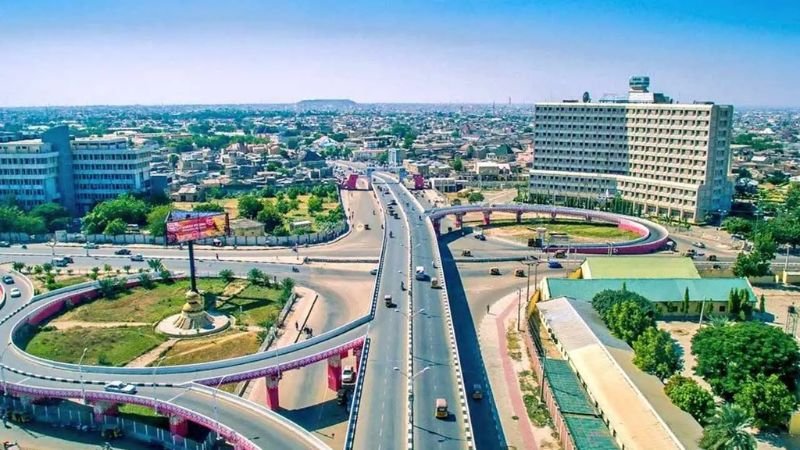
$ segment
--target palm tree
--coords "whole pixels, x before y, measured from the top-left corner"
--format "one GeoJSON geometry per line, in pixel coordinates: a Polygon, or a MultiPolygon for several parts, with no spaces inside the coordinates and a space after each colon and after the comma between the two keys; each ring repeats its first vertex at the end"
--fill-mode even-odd
{"type": "Polygon", "coordinates": [[[717,412],[715,416],[704,430],[702,438],[700,442],[700,447],[706,450],[754,450],[756,447],[756,441],[753,435],[749,433],[748,429],[752,426],[753,420],[741,407],[734,405],[724,404],[717,412]]]}
{"type": "Polygon", "coordinates": [[[723,327],[728,326],[731,322],[727,316],[723,315],[712,315],[709,320],[709,324],[713,327],[723,327]]]}
{"type": "Polygon", "coordinates": [[[13,262],[12,265],[12,269],[16,271],[20,272],[25,268],[26,264],[22,262],[13,262]]]}
{"type": "Polygon", "coordinates": [[[163,270],[164,266],[161,259],[148,259],[147,263],[150,269],[154,272],[160,272],[163,270]]]}

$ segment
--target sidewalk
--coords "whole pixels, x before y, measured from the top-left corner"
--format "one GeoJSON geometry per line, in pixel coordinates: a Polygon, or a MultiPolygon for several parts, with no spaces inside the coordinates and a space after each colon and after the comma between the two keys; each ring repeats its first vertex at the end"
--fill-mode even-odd
{"type": "Polygon", "coordinates": [[[508,446],[520,449],[558,448],[557,441],[550,436],[552,430],[548,427],[537,427],[533,425],[528,416],[517,373],[531,369],[523,350],[523,359],[517,361],[511,358],[506,335],[509,326],[516,326],[517,293],[512,293],[494,303],[480,324],[479,335],[481,350],[484,357],[490,383],[508,446]]]}

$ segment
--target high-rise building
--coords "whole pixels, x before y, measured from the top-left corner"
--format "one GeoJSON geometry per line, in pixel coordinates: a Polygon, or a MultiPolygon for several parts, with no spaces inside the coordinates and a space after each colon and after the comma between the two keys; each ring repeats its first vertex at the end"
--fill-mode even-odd
{"type": "Polygon", "coordinates": [[[530,190],[532,194],[546,195],[558,201],[568,198],[606,201],[618,197],[632,204],[642,215],[670,217],[691,222],[703,222],[709,215],[724,214],[730,210],[733,192],[733,184],[730,172],[730,147],[733,110],[732,106],[709,103],[679,104],[662,94],[648,92],[649,77],[632,77],[627,98],[604,98],[597,102],[565,101],[561,103],[536,103],[535,108],[534,156],[530,176],[530,190]]]}
{"type": "Polygon", "coordinates": [[[0,143],[0,198],[12,198],[25,209],[47,202],[58,202],[73,214],[84,214],[97,202],[116,197],[121,193],[150,191],[150,172],[149,165],[152,149],[148,147],[132,147],[124,137],[96,137],[70,140],[67,126],[59,126],[45,132],[40,139],[19,140],[0,143]]]}

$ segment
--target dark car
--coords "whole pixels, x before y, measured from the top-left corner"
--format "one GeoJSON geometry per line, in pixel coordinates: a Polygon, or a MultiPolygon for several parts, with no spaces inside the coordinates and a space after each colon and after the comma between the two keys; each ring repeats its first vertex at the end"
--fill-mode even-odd
{"type": "Polygon", "coordinates": [[[62,259],[65,263],[74,263],[74,261],[72,257],[68,256],[63,256],[62,259]]]}
{"type": "Polygon", "coordinates": [[[486,237],[482,234],[476,234],[475,237],[475,239],[477,239],[481,241],[485,241],[486,239],[486,237]]]}
{"type": "Polygon", "coordinates": [[[130,255],[131,253],[132,252],[128,249],[122,248],[124,249],[119,249],[114,252],[115,255],[130,255]]]}

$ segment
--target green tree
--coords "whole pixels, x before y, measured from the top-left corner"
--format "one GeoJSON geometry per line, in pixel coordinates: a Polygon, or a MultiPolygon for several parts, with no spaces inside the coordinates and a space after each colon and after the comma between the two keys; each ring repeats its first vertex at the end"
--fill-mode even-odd
{"type": "Polygon", "coordinates": [[[132,266],[130,265],[125,265],[124,264],[123,269],[127,275],[128,274],[129,274],[131,270],[132,266]]]}
{"type": "Polygon", "coordinates": [[[122,289],[124,285],[123,281],[116,278],[105,278],[98,281],[98,287],[103,297],[109,299],[113,299],[122,289]]]}
{"type": "Polygon", "coordinates": [[[170,166],[174,169],[177,167],[177,164],[180,159],[179,155],[174,153],[168,155],[168,162],[170,166]]]}
{"type": "Polygon", "coordinates": [[[459,172],[463,171],[464,166],[462,161],[461,158],[455,157],[457,158],[454,158],[451,165],[454,171],[459,172]]]}
{"type": "Polygon", "coordinates": [[[722,224],[722,228],[729,233],[734,234],[741,234],[747,236],[753,231],[753,223],[752,221],[736,217],[729,217],[724,220],[722,224]]]}
{"type": "Polygon", "coordinates": [[[472,191],[474,192],[470,192],[467,198],[468,202],[473,203],[481,202],[485,199],[483,194],[482,193],[477,191],[472,191]]]}
{"type": "Polygon", "coordinates": [[[734,396],[735,404],[742,407],[754,420],[754,425],[759,428],[776,428],[786,425],[791,414],[795,409],[797,402],[793,393],[789,391],[784,383],[774,374],[768,377],[759,373],[754,379],[748,380],[734,396]]]}
{"type": "Polygon", "coordinates": [[[96,267],[92,267],[90,271],[90,278],[94,280],[97,280],[100,269],[101,268],[94,266],[96,267]]]}
{"type": "Polygon", "coordinates": [[[694,371],[709,383],[714,393],[730,401],[735,394],[741,390],[743,383],[761,374],[768,376],[775,374],[789,387],[793,390],[795,380],[798,375],[798,364],[800,360],[797,343],[793,337],[785,333],[781,329],[757,322],[742,322],[724,326],[702,327],[691,340],[691,350],[698,360],[694,371]]]}
{"type": "Polygon", "coordinates": [[[284,215],[291,211],[291,206],[290,202],[284,199],[278,199],[275,205],[275,207],[280,214],[284,215]]]}
{"type": "Polygon", "coordinates": [[[291,278],[286,277],[288,278],[283,278],[281,281],[281,287],[283,291],[287,292],[291,292],[293,289],[295,285],[295,281],[291,278]]]}
{"type": "Polygon", "coordinates": [[[147,220],[147,215],[150,211],[150,207],[143,201],[128,194],[124,194],[114,199],[105,201],[95,206],[90,213],[83,218],[82,227],[85,232],[91,234],[102,233],[108,224],[116,219],[120,220],[125,224],[135,224],[144,225],[147,220]]]}
{"type": "Polygon", "coordinates": [[[784,204],[785,208],[789,211],[795,211],[800,209],[800,183],[792,182],[787,190],[784,204]]]}
{"type": "Polygon", "coordinates": [[[43,221],[48,231],[52,232],[61,229],[65,229],[69,222],[70,218],[70,214],[64,207],[56,203],[50,202],[35,206],[30,212],[30,215],[38,217],[43,221]]]}
{"type": "Polygon", "coordinates": [[[43,263],[41,266],[43,271],[47,274],[48,274],[53,270],[53,266],[52,264],[48,262],[49,263],[43,263]]]}
{"type": "Polygon", "coordinates": [[[689,311],[690,303],[690,299],[688,287],[686,287],[684,293],[684,297],[682,305],[682,312],[686,315],[689,311]]]}
{"type": "Polygon", "coordinates": [[[668,332],[653,327],[649,327],[643,331],[639,337],[633,342],[633,348],[635,353],[634,360],[634,364],[645,372],[658,376],[662,380],[671,376],[682,368],[683,364],[677,343],[673,340],[668,332]]]}
{"type": "Polygon", "coordinates": [[[107,224],[104,230],[103,229],[103,234],[112,235],[121,235],[126,233],[127,229],[127,225],[122,219],[116,218],[107,224]]]}
{"type": "Polygon", "coordinates": [[[292,138],[287,139],[286,144],[287,148],[293,150],[298,149],[299,145],[299,139],[295,137],[290,137],[292,138]]]}
{"type": "Polygon", "coordinates": [[[165,221],[172,209],[171,205],[161,205],[153,208],[147,215],[147,226],[149,233],[153,236],[164,236],[166,231],[165,221]]]}
{"type": "Polygon", "coordinates": [[[256,268],[252,268],[248,273],[247,278],[250,283],[254,285],[262,285],[265,275],[260,269],[256,268]]]}
{"type": "Polygon", "coordinates": [[[604,290],[598,293],[593,297],[592,302],[593,307],[606,323],[608,320],[607,314],[615,304],[621,303],[627,301],[633,302],[649,316],[654,317],[655,311],[651,302],[644,297],[634,292],[628,291],[624,282],[621,290],[604,290]]]}
{"type": "MultiPolygon", "coordinates": [[[[16,261],[12,263],[12,268],[14,271],[21,272],[22,270],[26,265],[25,263],[16,261]]],[[[763,299],[763,294],[762,297],[763,299]]]]}
{"type": "Polygon", "coordinates": [[[164,269],[164,265],[161,259],[157,259],[153,258],[155,259],[148,259],[147,262],[148,267],[154,272],[156,273],[161,271],[164,269]]]}
{"type": "Polygon", "coordinates": [[[768,275],[771,271],[770,264],[770,260],[764,260],[761,254],[754,252],[749,253],[740,252],[737,256],[732,269],[734,276],[739,277],[755,277],[768,275]]]}
{"type": "Polygon", "coordinates": [[[251,219],[255,219],[260,211],[264,210],[264,205],[262,201],[256,197],[252,195],[246,195],[239,198],[238,202],[238,206],[239,214],[244,217],[251,219]]]}
{"type": "Polygon", "coordinates": [[[229,283],[234,280],[235,276],[233,271],[229,269],[224,269],[219,272],[219,276],[224,282],[229,283]]]}
{"type": "Polygon", "coordinates": [[[140,287],[141,285],[144,289],[148,289],[148,290],[152,289],[155,285],[150,275],[146,273],[140,273],[139,278],[138,276],[140,287]]]}
{"type": "Polygon", "coordinates": [[[609,310],[606,316],[608,320],[606,324],[611,332],[617,337],[625,341],[630,345],[647,329],[655,326],[655,322],[652,316],[643,309],[634,301],[627,300],[614,304],[609,310]]]}
{"type": "Polygon", "coordinates": [[[750,416],[739,406],[725,404],[718,410],[716,415],[711,419],[709,424],[703,431],[703,435],[699,443],[701,448],[705,450],[756,450],[756,440],[748,431],[753,422],[750,416]]]}
{"type": "Polygon", "coordinates": [[[291,200],[296,200],[300,194],[300,190],[298,188],[294,187],[290,187],[286,192],[287,197],[291,200]]]}
{"type": "Polygon", "coordinates": [[[706,425],[713,418],[715,410],[715,402],[712,394],[702,387],[693,379],[678,375],[674,375],[669,379],[664,388],[665,394],[669,397],[673,404],[692,415],[701,425],[706,425]]]}
{"type": "Polygon", "coordinates": [[[760,297],[759,304],[759,312],[763,314],[763,313],[767,312],[765,310],[765,297],[763,293],[762,293],[760,297]]]}
{"type": "Polygon", "coordinates": [[[727,305],[727,310],[730,316],[734,318],[738,317],[739,312],[741,307],[741,301],[740,294],[738,289],[730,289],[727,305]]]}
{"type": "Polygon", "coordinates": [[[283,216],[273,204],[267,204],[263,210],[258,213],[257,220],[264,224],[265,231],[270,234],[274,234],[274,230],[283,224],[283,216]]]}
{"type": "Polygon", "coordinates": [[[376,159],[377,161],[380,165],[384,165],[388,163],[388,151],[384,151],[380,153],[379,153],[376,159]]]}
{"type": "Polygon", "coordinates": [[[309,213],[314,213],[322,211],[323,207],[323,203],[321,199],[315,195],[311,195],[308,200],[307,204],[309,213]]]}
{"type": "Polygon", "coordinates": [[[111,272],[112,270],[112,266],[109,264],[104,264],[103,269],[105,273],[111,272]]]}
{"type": "Polygon", "coordinates": [[[206,202],[208,203],[201,203],[193,206],[193,211],[204,212],[221,212],[219,213],[225,212],[224,206],[214,203],[206,202]]]}

